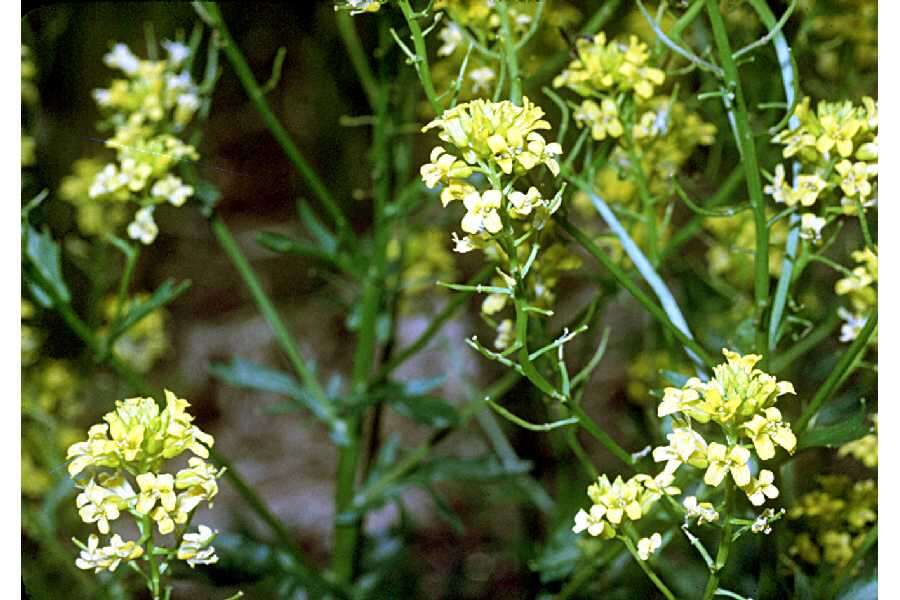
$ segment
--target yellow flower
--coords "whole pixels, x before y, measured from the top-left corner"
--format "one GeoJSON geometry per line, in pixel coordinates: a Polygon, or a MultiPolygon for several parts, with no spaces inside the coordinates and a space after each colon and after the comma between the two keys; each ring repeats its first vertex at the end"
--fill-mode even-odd
{"type": "Polygon", "coordinates": [[[763,504],[766,498],[773,499],[779,497],[779,491],[774,484],[774,474],[768,470],[764,469],[760,471],[758,479],[754,479],[747,485],[742,488],[750,501],[755,506],[759,506],[763,504]]]}
{"type": "Polygon", "coordinates": [[[642,538],[638,541],[637,548],[637,552],[640,559],[645,561],[649,559],[650,554],[655,553],[661,546],[662,541],[660,533],[656,532],[647,538],[642,538]]]}
{"type": "Polygon", "coordinates": [[[717,487],[729,471],[736,484],[740,487],[748,485],[751,480],[751,473],[747,463],[751,455],[750,451],[739,445],[729,448],[717,442],[711,442],[708,447],[707,458],[709,465],[704,477],[705,484],[717,487]]]}
{"type": "Polygon", "coordinates": [[[759,457],[763,460],[768,460],[774,457],[775,453],[774,445],[776,443],[790,453],[794,451],[797,441],[788,423],[783,422],[781,413],[775,406],[764,409],[765,416],[757,414],[741,426],[742,433],[752,441],[759,457]]]}
{"type": "Polygon", "coordinates": [[[582,96],[589,97],[599,92],[632,92],[642,99],[648,99],[653,96],[655,86],[661,85],[665,79],[663,71],[648,64],[650,56],[646,45],[635,36],[631,36],[628,45],[615,41],[607,42],[605,33],[600,32],[591,39],[579,38],[576,42],[577,59],[571,62],[563,72],[554,79],[553,87],[567,87],[582,96]]]}
{"type": "Polygon", "coordinates": [[[688,463],[697,468],[705,468],[708,463],[706,458],[707,452],[707,443],[699,433],[688,427],[676,427],[667,437],[670,445],[658,447],[653,450],[653,459],[657,462],[666,461],[665,472],[673,473],[682,463],[688,463]]]}
{"type": "Polygon", "coordinates": [[[502,350],[510,346],[514,342],[515,338],[514,324],[511,319],[505,319],[497,326],[497,335],[494,341],[494,345],[498,350],[502,350]]]}
{"type": "Polygon", "coordinates": [[[451,179],[464,179],[472,174],[472,169],[462,161],[456,157],[446,152],[444,148],[440,146],[436,146],[432,151],[430,157],[431,162],[423,165],[420,169],[420,173],[427,188],[433,188],[439,183],[449,184],[451,179]]]}
{"type": "Polygon", "coordinates": [[[877,176],[878,172],[877,164],[871,164],[863,162],[852,163],[848,160],[842,160],[835,166],[835,170],[841,175],[842,179],[840,185],[843,192],[850,197],[859,196],[860,200],[864,200],[872,193],[873,189],[872,185],[868,179],[877,176]]]}
{"type": "Polygon", "coordinates": [[[683,505],[686,511],[687,518],[697,518],[697,524],[700,525],[713,522],[719,520],[719,514],[710,502],[698,502],[696,496],[689,496],[684,499],[683,505]]]}
{"type": "Polygon", "coordinates": [[[78,568],[85,570],[94,570],[96,574],[105,569],[111,572],[115,571],[122,560],[130,561],[143,556],[143,548],[132,541],[125,542],[118,534],[113,535],[110,541],[110,546],[99,548],[99,537],[91,533],[86,547],[82,546],[81,554],[75,563],[78,568]]]}
{"type": "Polygon", "coordinates": [[[175,477],[175,487],[180,490],[188,489],[197,491],[201,493],[205,499],[210,500],[215,497],[218,491],[217,480],[224,473],[225,469],[217,469],[200,458],[192,456],[189,460],[189,467],[178,471],[175,477]]]}
{"type": "Polygon", "coordinates": [[[79,515],[84,523],[97,523],[98,529],[103,534],[109,533],[109,521],[118,519],[121,511],[127,504],[127,499],[133,496],[133,492],[128,485],[128,493],[126,497],[122,497],[98,484],[92,479],[76,499],[76,505],[79,510],[79,515]]]}
{"type": "Polygon", "coordinates": [[[587,530],[590,536],[600,536],[605,539],[612,538],[615,534],[614,528],[602,518],[605,516],[605,508],[599,505],[593,505],[588,512],[581,509],[575,515],[575,524],[571,530],[577,534],[587,530]]]}
{"type": "Polygon", "coordinates": [[[186,533],[183,537],[180,546],[178,547],[176,557],[180,560],[185,560],[192,569],[197,565],[204,565],[215,564],[218,560],[214,548],[210,545],[215,538],[216,532],[204,525],[199,525],[197,533],[186,533]]]}
{"type": "Polygon", "coordinates": [[[136,506],[137,511],[144,514],[149,514],[158,501],[166,511],[174,511],[177,499],[174,490],[174,479],[172,475],[165,473],[157,475],[152,473],[143,473],[136,477],[140,490],[136,506]]]}
{"type": "Polygon", "coordinates": [[[502,193],[498,190],[489,190],[481,194],[476,191],[467,195],[463,200],[467,212],[462,221],[461,228],[469,234],[481,234],[485,232],[495,234],[502,230],[503,224],[498,210],[502,204],[502,193]]]}
{"type": "Polygon", "coordinates": [[[158,226],[153,218],[154,206],[140,208],[135,214],[134,219],[129,225],[127,229],[128,236],[132,239],[141,241],[145,245],[149,245],[154,242],[159,231],[158,226]]]}
{"type": "Polygon", "coordinates": [[[537,187],[531,186],[526,194],[519,191],[513,191],[509,194],[508,199],[507,211],[511,217],[519,219],[525,218],[532,213],[532,210],[541,204],[541,195],[537,187]]]}
{"type": "Polygon", "coordinates": [[[803,213],[801,216],[801,222],[800,237],[804,239],[811,240],[817,243],[821,238],[821,232],[827,222],[824,218],[818,216],[813,213],[803,213]]]}

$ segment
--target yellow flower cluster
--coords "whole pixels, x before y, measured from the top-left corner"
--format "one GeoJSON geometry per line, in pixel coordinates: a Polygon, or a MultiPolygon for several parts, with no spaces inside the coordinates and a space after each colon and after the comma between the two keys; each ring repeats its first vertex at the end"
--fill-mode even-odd
{"type": "Polygon", "coordinates": [[[877,526],[878,510],[877,483],[872,479],[853,482],[843,474],[819,477],[819,488],[800,497],[796,504],[788,513],[788,518],[794,521],[797,531],[789,550],[791,554],[810,564],[828,563],[842,568],[847,565],[871,528],[877,526]]]}
{"type": "Polygon", "coordinates": [[[781,131],[773,138],[773,142],[783,145],[783,158],[792,158],[799,166],[799,173],[791,179],[787,176],[785,166],[777,164],[771,184],[763,190],[777,202],[792,207],[802,207],[802,235],[807,239],[818,240],[822,229],[828,223],[827,210],[839,199],[839,212],[851,216],[876,204],[878,168],[878,106],[872,98],[864,97],[861,105],[854,105],[850,102],[819,102],[815,111],[810,108],[810,100],[807,96],[795,107],[794,115],[799,121],[798,127],[781,131]]]}
{"type": "MultiPolygon", "coordinates": [[[[522,107],[508,101],[495,102],[479,99],[458,105],[446,111],[423,128],[423,133],[437,128],[440,140],[453,144],[460,153],[462,160],[446,154],[440,146],[433,150],[430,163],[422,167],[422,176],[428,186],[433,187],[438,181],[448,185],[471,174],[474,167],[498,170],[506,175],[512,174],[521,175],[542,163],[556,176],[560,169],[555,157],[563,153],[559,143],[548,143],[538,131],[551,129],[550,123],[543,119],[544,111],[524,97],[522,107]]],[[[449,201],[461,197],[444,199],[445,206],[449,201]]]]}
{"type": "Polygon", "coordinates": [[[591,484],[587,490],[587,494],[593,504],[588,511],[580,509],[574,519],[575,523],[572,529],[576,534],[586,530],[589,535],[606,539],[614,538],[617,533],[617,528],[625,522],[638,520],[648,513],[654,504],[665,495],[678,495],[681,491],[672,485],[675,476],[665,471],[654,477],[644,474],[638,474],[625,481],[619,476],[611,483],[606,475],[601,475],[596,483],[591,484]]]}
{"type": "MultiPolygon", "coordinates": [[[[68,450],[68,472],[81,490],[75,502],[84,523],[96,523],[99,532],[104,535],[110,533],[110,523],[126,513],[134,516],[146,537],[153,535],[144,529],[153,521],[162,535],[173,532],[178,524],[186,530],[195,510],[204,501],[211,505],[218,492],[217,479],[225,472],[205,462],[214,438],[193,424],[193,418],[186,410],[190,404],[166,389],[166,407],[161,410],[153,398],[132,398],[116,402],[116,408],[103,417],[104,422],[90,427],[87,440],[75,443],[68,450]],[[165,461],[178,457],[187,450],[193,453],[186,466],[173,475],[162,471],[165,461]]],[[[98,538],[92,534],[76,565],[83,569],[116,569],[119,560],[132,560],[141,556],[141,547],[128,546],[129,552],[113,552],[111,548],[123,549],[121,538],[114,534],[111,546],[100,549],[98,538]]],[[[179,557],[193,565],[215,562],[214,551],[208,550],[211,537],[202,535],[196,539],[185,536],[186,550],[178,549],[179,557]],[[201,539],[208,539],[204,545],[198,545],[201,539]]]]}
{"type": "MultiPolygon", "coordinates": [[[[165,329],[166,321],[166,316],[162,307],[150,312],[115,340],[113,347],[114,354],[140,373],[147,373],[154,365],[169,350],[169,340],[165,329]]],[[[116,296],[111,296],[106,299],[103,305],[103,312],[107,323],[112,323],[118,315],[123,315],[127,314],[132,305],[145,301],[150,297],[148,293],[140,293],[125,302],[123,307],[119,308],[116,296]]]]}
{"type": "Polygon", "coordinates": [[[659,417],[672,415],[674,419],[673,432],[666,436],[670,444],[653,449],[653,459],[658,462],[666,462],[665,472],[673,473],[683,464],[705,470],[704,483],[717,488],[729,474],[737,486],[742,489],[754,506],[762,505],[766,498],[776,498],[779,494],[772,471],[762,469],[754,479],[749,465],[753,453],[737,440],[743,438],[751,443],[760,461],[773,459],[777,445],[789,452],[794,452],[797,441],[790,427],[774,404],[780,396],[795,393],[792,383],[777,381],[775,377],[754,367],[761,358],[757,355],[742,355],[723,349],[727,362],[714,367],[714,377],[705,383],[695,377],[690,379],[680,388],[666,388],[657,412],[659,417]],[[726,443],[709,442],[692,426],[692,421],[702,424],[713,422],[719,425],[726,443]]]}
{"type": "Polygon", "coordinates": [[[666,78],[663,71],[648,64],[650,56],[647,46],[635,36],[630,37],[628,44],[614,40],[607,41],[605,33],[601,32],[589,40],[581,38],[576,41],[575,51],[577,56],[553,82],[554,87],[567,87],[583,97],[591,97],[598,93],[604,94],[633,93],[639,98],[647,100],[653,96],[655,87],[662,85],[666,78]]]}
{"type": "Polygon", "coordinates": [[[201,103],[200,91],[185,66],[191,50],[182,43],[165,41],[163,45],[169,55],[163,60],[141,60],[124,44],[117,44],[104,58],[105,65],[123,72],[125,78],[114,80],[109,88],[94,90],[94,98],[115,133],[105,142],[107,146],[116,150],[117,160],[104,166],[95,173],[85,196],[82,182],[94,167],[92,163],[79,164],[75,176],[64,183],[64,197],[79,208],[79,225],[87,233],[110,229],[97,223],[100,219],[98,207],[122,206],[132,202],[140,206],[127,230],[129,237],[151,245],[159,230],[153,218],[155,206],[166,203],[181,207],[194,193],[193,188],[171,172],[179,161],[199,158],[196,150],[178,137],[191,120],[201,103]]]}
{"type": "Polygon", "coordinates": [[[873,422],[873,432],[866,435],[858,439],[847,443],[841,446],[838,450],[838,456],[842,457],[849,455],[860,461],[868,468],[877,468],[878,464],[878,418],[877,414],[872,414],[871,418],[873,422]]]}
{"type": "MultiPolygon", "coordinates": [[[[841,328],[840,341],[849,342],[856,338],[866,322],[866,314],[877,305],[878,259],[877,254],[869,248],[852,252],[852,257],[858,265],[845,277],[837,281],[835,285],[835,292],[840,296],[846,296],[850,302],[850,309],[843,307],[839,308],[838,313],[845,321],[841,328]]],[[[870,343],[874,343],[878,340],[874,335],[870,343]]]]}
{"type": "Polygon", "coordinates": [[[513,321],[508,319],[495,320],[495,315],[513,302],[506,302],[517,292],[527,292],[529,305],[543,308],[551,306],[555,298],[553,291],[562,273],[580,266],[580,261],[568,253],[557,237],[550,217],[562,204],[562,190],[547,198],[535,184],[523,189],[515,188],[522,176],[543,164],[555,178],[560,173],[557,158],[563,151],[557,142],[548,142],[540,132],[551,129],[542,109],[525,97],[520,107],[510,101],[494,102],[478,99],[453,107],[424,127],[423,131],[437,129],[441,140],[454,146],[453,154],[440,145],[432,150],[430,162],[423,165],[419,171],[427,187],[442,185],[441,200],[444,207],[459,199],[466,209],[460,227],[466,235],[460,238],[453,234],[456,252],[465,253],[478,248],[500,265],[494,285],[504,290],[487,296],[482,308],[484,319],[499,332],[495,347],[506,348],[513,342],[513,321]]]}

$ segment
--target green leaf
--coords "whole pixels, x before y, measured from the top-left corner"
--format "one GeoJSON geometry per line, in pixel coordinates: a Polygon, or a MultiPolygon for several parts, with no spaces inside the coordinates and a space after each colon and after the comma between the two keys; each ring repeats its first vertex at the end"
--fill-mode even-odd
{"type": "Polygon", "coordinates": [[[429,485],[426,489],[434,502],[436,507],[438,516],[448,523],[457,535],[463,535],[465,532],[465,527],[461,519],[447,502],[432,488],[429,485]]]}
{"type": "Polygon", "coordinates": [[[207,217],[211,216],[222,195],[218,187],[210,182],[203,180],[195,182],[195,196],[199,201],[201,205],[201,212],[207,217]]]}
{"type": "Polygon", "coordinates": [[[218,363],[210,365],[210,372],[219,379],[233,386],[264,391],[284,395],[296,402],[298,406],[307,409],[329,428],[330,435],[336,444],[343,446],[350,442],[346,422],[336,416],[331,407],[320,402],[314,395],[310,393],[291,375],[282,371],[263,366],[240,358],[234,358],[230,364],[218,363]]]}
{"type": "Polygon", "coordinates": [[[142,301],[131,303],[127,313],[114,323],[107,338],[107,344],[111,346],[113,342],[147,316],[159,308],[169,304],[190,288],[191,283],[188,279],[175,285],[173,279],[168,279],[149,297],[142,301]]]}
{"type": "Polygon", "coordinates": [[[25,249],[24,253],[28,262],[35,270],[37,278],[29,283],[42,289],[36,294],[36,300],[49,309],[54,302],[70,303],[70,294],[62,275],[59,243],[55,241],[47,231],[42,232],[25,223],[25,249]]]}
{"type": "Polygon", "coordinates": [[[690,376],[682,374],[668,370],[663,369],[659,371],[660,375],[676,387],[683,387],[686,383],[690,377],[690,376]]]}
{"type": "Polygon", "coordinates": [[[577,536],[571,531],[571,523],[567,521],[556,529],[536,559],[529,564],[530,568],[540,574],[541,583],[545,584],[566,579],[573,573],[582,555],[582,551],[577,544],[577,536]]]}
{"type": "MultiPolygon", "coordinates": [[[[337,523],[346,524],[356,521],[368,511],[379,507],[396,498],[410,486],[418,486],[428,490],[433,483],[449,481],[492,482],[527,473],[531,465],[524,461],[509,465],[502,465],[493,455],[478,458],[466,459],[447,457],[435,458],[421,465],[409,473],[384,485],[381,480],[383,475],[380,471],[377,477],[371,476],[356,494],[351,508],[336,517],[337,523]]],[[[383,460],[394,458],[393,454],[383,460]]]]}
{"type": "Polygon", "coordinates": [[[801,450],[816,447],[824,447],[833,448],[858,439],[871,432],[871,425],[868,420],[865,402],[861,401],[859,410],[847,417],[836,421],[832,424],[815,427],[807,430],[798,437],[797,449],[801,450]]]}
{"type": "Polygon", "coordinates": [[[434,396],[408,396],[402,395],[389,400],[391,407],[400,414],[408,418],[435,428],[442,428],[451,427],[459,422],[459,415],[455,408],[442,399],[434,396]]]}
{"type": "Polygon", "coordinates": [[[298,199],[296,206],[300,218],[309,233],[313,235],[317,240],[322,249],[332,255],[336,252],[338,244],[336,238],[318,218],[304,199],[298,199]]]}
{"type": "Polygon", "coordinates": [[[264,232],[257,233],[256,240],[258,244],[271,251],[282,254],[291,254],[332,263],[336,260],[333,253],[318,246],[297,240],[276,232],[264,232]]]}

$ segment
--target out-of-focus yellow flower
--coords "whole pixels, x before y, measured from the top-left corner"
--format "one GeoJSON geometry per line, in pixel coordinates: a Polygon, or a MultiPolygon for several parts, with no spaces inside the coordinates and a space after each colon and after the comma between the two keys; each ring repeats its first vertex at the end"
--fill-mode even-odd
{"type": "Polygon", "coordinates": [[[764,504],[766,498],[773,499],[779,497],[779,490],[774,484],[774,472],[764,469],[760,471],[758,478],[753,478],[747,485],[742,487],[743,490],[752,504],[758,506],[764,504]]]}
{"type": "Polygon", "coordinates": [[[878,464],[878,417],[876,413],[870,416],[874,425],[874,429],[873,433],[867,434],[860,438],[842,445],[838,450],[838,456],[852,456],[864,464],[867,468],[877,468],[878,464]]]}
{"type": "Polygon", "coordinates": [[[663,71],[648,64],[649,54],[646,44],[640,42],[636,36],[631,36],[627,44],[613,40],[608,42],[605,33],[599,32],[591,40],[580,38],[576,41],[576,51],[578,58],[570,63],[564,71],[553,80],[553,87],[567,87],[582,96],[589,97],[598,92],[633,92],[638,98],[647,99],[653,96],[655,86],[661,85],[666,78],[663,71]]]}
{"type": "Polygon", "coordinates": [[[605,97],[599,104],[591,99],[584,100],[574,114],[575,121],[580,125],[590,126],[592,138],[599,141],[606,139],[607,137],[618,138],[624,134],[624,128],[619,117],[618,108],[614,100],[605,97]]]}

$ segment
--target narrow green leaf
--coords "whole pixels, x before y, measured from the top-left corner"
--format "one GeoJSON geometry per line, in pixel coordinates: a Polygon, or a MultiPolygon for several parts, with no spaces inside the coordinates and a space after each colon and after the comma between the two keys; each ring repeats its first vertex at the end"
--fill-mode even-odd
{"type": "Polygon", "coordinates": [[[318,419],[328,427],[332,438],[338,445],[345,445],[349,440],[346,423],[335,415],[331,407],[319,402],[315,395],[311,394],[293,377],[285,372],[267,367],[236,357],[230,364],[220,363],[212,364],[209,368],[212,375],[233,386],[270,392],[286,396],[296,402],[298,406],[308,409],[318,419]]]}
{"type": "Polygon", "coordinates": [[[871,426],[868,420],[864,401],[859,410],[847,418],[840,419],[832,424],[815,427],[807,430],[799,436],[797,446],[798,450],[816,447],[824,447],[833,448],[860,438],[871,432],[871,426]]]}
{"type": "Polygon", "coordinates": [[[139,302],[132,302],[127,313],[112,326],[106,342],[111,346],[113,342],[152,312],[172,302],[191,287],[191,283],[188,279],[175,285],[173,279],[168,279],[148,298],[139,302]]]}
{"type": "Polygon", "coordinates": [[[257,234],[256,239],[257,243],[269,250],[277,253],[294,255],[311,258],[328,262],[335,262],[335,257],[331,252],[320,247],[297,240],[276,232],[268,232],[264,231],[257,234]]]}
{"type": "Polygon", "coordinates": [[[36,271],[41,281],[34,282],[41,287],[50,288],[42,290],[45,295],[35,298],[43,304],[49,299],[54,299],[59,302],[66,303],[70,302],[70,294],[62,275],[60,249],[58,244],[47,231],[40,231],[29,225],[25,225],[26,229],[25,238],[25,254],[27,259],[36,271]]]}

